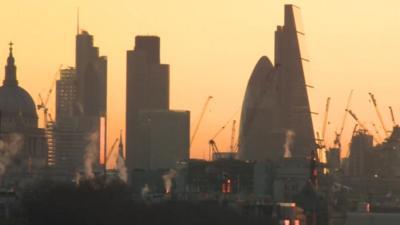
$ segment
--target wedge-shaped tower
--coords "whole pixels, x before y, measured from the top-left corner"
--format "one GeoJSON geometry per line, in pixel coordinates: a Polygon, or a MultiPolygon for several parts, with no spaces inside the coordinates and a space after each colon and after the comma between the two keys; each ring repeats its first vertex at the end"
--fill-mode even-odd
{"type": "Polygon", "coordinates": [[[240,144],[239,155],[241,159],[248,160],[275,160],[284,157],[307,157],[315,147],[315,141],[307,90],[306,80],[307,68],[309,61],[305,53],[304,42],[304,31],[301,23],[300,10],[297,6],[291,5],[285,5],[285,19],[284,26],[278,26],[275,35],[275,66],[264,55],[258,62],[249,80],[243,104],[240,132],[240,144]]]}

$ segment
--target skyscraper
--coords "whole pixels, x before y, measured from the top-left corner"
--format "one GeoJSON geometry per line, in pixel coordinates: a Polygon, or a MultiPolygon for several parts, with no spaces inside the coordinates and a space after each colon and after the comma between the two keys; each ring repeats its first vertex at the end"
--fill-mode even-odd
{"type": "Polygon", "coordinates": [[[139,147],[140,136],[139,119],[139,112],[142,110],[169,110],[169,65],[164,64],[160,64],[160,41],[159,37],[153,36],[137,36],[135,39],[135,49],[127,51],[127,64],[126,109],[126,160],[128,169],[141,168],[147,168],[143,163],[147,153],[145,149],[139,147]]]}
{"type": "Polygon", "coordinates": [[[99,137],[95,142],[95,159],[93,163],[96,170],[99,165],[100,153],[106,144],[106,133],[104,131],[106,126],[105,122],[107,113],[107,58],[104,56],[99,56],[99,49],[93,45],[93,36],[86,31],[76,34],[76,63],[75,68],[71,67],[60,71],[61,77],[57,82],[56,97],[56,122],[54,130],[55,144],[55,166],[68,175],[73,175],[78,171],[82,170],[86,147],[89,143],[89,137],[93,135],[99,137]]]}
{"type": "Polygon", "coordinates": [[[304,32],[301,21],[299,7],[292,5],[285,5],[285,17],[284,26],[278,26],[275,35],[275,66],[264,55],[258,62],[249,80],[243,104],[240,132],[240,141],[239,158],[246,160],[264,160],[269,159],[274,160],[284,157],[306,157],[311,151],[315,149],[315,141],[310,108],[307,91],[306,79],[309,60],[305,53],[304,42],[304,32]]]}
{"type": "Polygon", "coordinates": [[[76,36],[76,61],[77,91],[78,114],[89,116],[102,116],[106,115],[107,101],[107,58],[104,56],[99,56],[99,49],[93,45],[93,36],[86,31],[83,31],[76,36]]]}

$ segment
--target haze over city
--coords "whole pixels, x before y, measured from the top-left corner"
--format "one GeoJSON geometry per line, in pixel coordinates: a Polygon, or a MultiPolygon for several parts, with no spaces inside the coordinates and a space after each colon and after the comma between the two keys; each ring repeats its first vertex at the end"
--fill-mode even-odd
{"type": "MultiPolygon", "coordinates": [[[[45,95],[60,64],[73,66],[76,28],[76,13],[78,6],[80,13],[80,28],[94,35],[94,44],[100,47],[100,54],[108,56],[108,101],[109,123],[108,144],[118,136],[120,128],[124,130],[126,51],[133,48],[135,35],[142,34],[161,36],[161,62],[170,65],[171,108],[191,110],[192,130],[208,95],[214,96],[205,116],[191,152],[193,158],[207,157],[208,141],[234,114],[236,121],[240,118],[240,109],[247,82],[257,59],[263,54],[273,59],[273,43],[275,26],[283,21],[282,6],[287,3],[300,4],[306,35],[307,49],[310,56],[311,77],[307,77],[307,83],[315,88],[309,90],[311,110],[320,114],[313,117],[315,131],[321,130],[322,117],[327,96],[332,98],[327,131],[327,141],[332,143],[335,130],[339,128],[343,115],[347,97],[351,89],[355,90],[350,108],[372,128],[369,122],[379,123],[367,92],[373,92],[379,103],[385,122],[391,124],[387,106],[393,106],[396,117],[400,115],[400,105],[396,100],[399,69],[396,65],[399,54],[400,24],[394,22],[400,19],[396,9],[397,1],[387,1],[383,4],[370,1],[305,2],[299,1],[254,1],[250,3],[226,1],[203,1],[199,2],[177,1],[120,1],[113,3],[106,1],[36,1],[2,1],[0,17],[4,31],[0,38],[0,59],[6,59],[8,52],[8,42],[13,41],[20,83],[30,92],[37,104],[39,92],[45,95]]],[[[216,140],[222,150],[227,149],[230,141],[230,129],[226,129],[216,140]]],[[[350,139],[354,122],[350,117],[343,136],[345,143],[350,139]]],[[[55,106],[53,101],[49,104],[50,111],[54,111],[55,106]]]]}
{"type": "Polygon", "coordinates": [[[400,19],[400,3],[393,0],[383,2],[351,0],[323,1],[274,1],[270,0],[238,1],[185,1],[95,0],[41,1],[0,1],[0,24],[3,30],[0,40],[0,63],[5,66],[0,82],[0,224],[31,225],[110,225],[155,224],[192,225],[196,224],[263,225],[397,225],[400,220],[400,108],[399,97],[400,19]]]}

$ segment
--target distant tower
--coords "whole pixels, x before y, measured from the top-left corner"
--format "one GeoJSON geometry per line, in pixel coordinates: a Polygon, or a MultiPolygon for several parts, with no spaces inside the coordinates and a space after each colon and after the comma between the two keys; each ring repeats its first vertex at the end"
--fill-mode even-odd
{"type": "Polygon", "coordinates": [[[284,26],[278,26],[275,36],[275,65],[265,56],[261,57],[254,69],[249,80],[244,99],[242,109],[240,132],[239,158],[245,160],[277,160],[284,156],[284,146],[290,146],[289,150],[292,156],[305,158],[316,147],[306,84],[307,68],[309,61],[304,48],[304,32],[301,21],[299,7],[292,5],[285,5],[285,19],[284,26]]]}
{"type": "Polygon", "coordinates": [[[127,51],[127,66],[126,99],[126,163],[129,170],[136,168],[147,168],[146,162],[147,156],[147,151],[139,146],[140,139],[139,112],[143,110],[169,110],[169,65],[164,64],[160,64],[160,38],[155,36],[137,36],[135,39],[135,49],[127,51]]]}

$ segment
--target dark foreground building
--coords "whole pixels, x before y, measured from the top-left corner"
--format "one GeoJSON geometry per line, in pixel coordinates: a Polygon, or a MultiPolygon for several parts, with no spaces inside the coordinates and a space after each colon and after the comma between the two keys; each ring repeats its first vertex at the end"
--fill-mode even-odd
{"type": "Polygon", "coordinates": [[[285,19],[284,26],[278,26],[275,35],[275,65],[265,56],[261,57],[253,71],[249,80],[243,104],[240,131],[240,139],[239,158],[243,160],[277,160],[283,157],[307,157],[315,147],[314,134],[308,97],[306,84],[307,68],[309,61],[304,52],[304,32],[301,21],[299,7],[292,5],[285,5],[285,19]]]}

